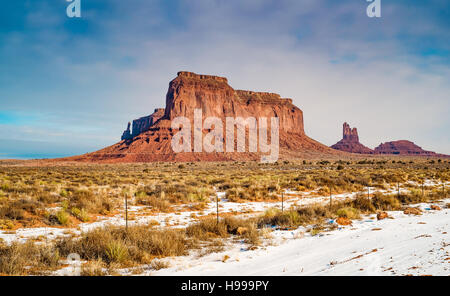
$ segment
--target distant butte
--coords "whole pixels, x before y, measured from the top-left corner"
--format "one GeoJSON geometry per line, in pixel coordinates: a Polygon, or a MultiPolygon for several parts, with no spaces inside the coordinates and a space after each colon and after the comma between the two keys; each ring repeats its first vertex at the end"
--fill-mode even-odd
{"type": "Polygon", "coordinates": [[[437,153],[430,151],[423,150],[422,148],[410,141],[404,140],[398,140],[400,141],[395,141],[383,143],[379,145],[379,146],[375,148],[375,153],[380,154],[386,154],[407,155],[412,155],[433,156],[437,156],[437,153]]]}
{"type": "Polygon", "coordinates": [[[374,154],[373,150],[363,145],[359,142],[359,138],[357,128],[351,129],[348,123],[345,122],[343,125],[343,139],[330,147],[337,150],[353,153],[366,154],[374,154]]]}
{"type": "Polygon", "coordinates": [[[395,155],[412,156],[428,156],[445,157],[449,157],[448,155],[440,154],[431,151],[427,151],[410,141],[405,140],[393,141],[380,144],[380,145],[373,150],[361,144],[359,140],[358,132],[356,128],[351,129],[348,123],[345,122],[343,125],[343,139],[336,143],[330,147],[337,150],[353,153],[362,154],[395,155]]]}

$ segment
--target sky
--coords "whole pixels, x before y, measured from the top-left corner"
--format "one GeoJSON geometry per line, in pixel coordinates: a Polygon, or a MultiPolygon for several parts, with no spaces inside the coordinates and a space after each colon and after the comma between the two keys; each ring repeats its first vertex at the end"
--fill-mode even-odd
{"type": "Polygon", "coordinates": [[[274,92],[289,98],[304,112],[305,130],[310,137],[330,146],[342,138],[342,122],[357,126],[361,143],[373,148],[383,142],[403,139],[410,140],[427,150],[450,154],[450,2],[446,0],[415,1],[411,0],[381,0],[381,18],[369,18],[365,11],[370,2],[362,0],[81,0],[81,18],[67,18],[66,8],[70,3],[63,0],[0,0],[0,158],[51,158],[91,152],[118,142],[127,122],[152,113],[155,108],[164,107],[168,83],[182,70],[227,77],[232,88],[274,92]]]}

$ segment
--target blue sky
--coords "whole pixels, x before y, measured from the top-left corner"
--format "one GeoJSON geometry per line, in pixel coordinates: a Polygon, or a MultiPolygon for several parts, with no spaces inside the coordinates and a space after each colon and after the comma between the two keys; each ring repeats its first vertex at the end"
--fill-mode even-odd
{"type": "Polygon", "coordinates": [[[69,19],[64,12],[68,3],[64,0],[2,0],[0,14],[0,158],[24,158],[65,156],[93,151],[117,142],[128,121],[151,113],[154,108],[164,107],[168,83],[179,70],[226,76],[233,88],[275,92],[293,99],[295,104],[304,111],[306,132],[313,138],[330,146],[340,139],[342,124],[345,120],[358,128],[362,142],[371,147],[390,140],[409,139],[426,149],[450,154],[449,120],[450,94],[450,2],[446,0],[415,1],[399,0],[382,0],[382,17],[378,19],[366,17],[367,1],[359,0],[82,0],[82,19],[69,19]]]}

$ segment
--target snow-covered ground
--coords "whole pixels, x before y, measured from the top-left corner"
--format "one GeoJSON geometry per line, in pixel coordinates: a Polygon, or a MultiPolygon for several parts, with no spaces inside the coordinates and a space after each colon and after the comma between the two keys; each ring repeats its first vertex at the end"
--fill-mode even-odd
{"type": "MultiPolygon", "coordinates": [[[[58,237],[73,235],[79,235],[82,233],[93,229],[110,225],[119,226],[124,226],[125,222],[123,210],[119,214],[112,217],[98,217],[97,221],[93,222],[79,224],[76,228],[46,227],[30,228],[22,228],[15,231],[0,231],[0,239],[7,243],[16,241],[23,242],[29,239],[37,239],[41,241],[50,241],[58,237]]],[[[185,227],[197,221],[199,217],[216,214],[216,204],[215,199],[208,203],[204,210],[191,210],[188,205],[177,206],[174,212],[166,213],[151,213],[146,212],[152,207],[144,206],[130,206],[129,209],[130,216],[134,216],[133,220],[128,221],[129,225],[133,225],[137,224],[142,225],[152,222],[156,222],[160,227],[185,227]]],[[[229,202],[225,197],[225,192],[217,192],[219,199],[219,211],[221,214],[230,213],[240,214],[243,218],[256,215],[270,208],[276,207],[281,209],[281,202],[229,202]]],[[[321,204],[325,204],[329,202],[329,196],[315,196],[317,190],[306,192],[302,192],[286,190],[284,205],[285,210],[293,207],[317,203],[321,204]]],[[[333,201],[340,201],[353,198],[360,192],[333,194],[333,201]]],[[[371,194],[377,191],[385,194],[396,193],[397,189],[394,187],[387,190],[377,190],[371,189],[371,194]]],[[[426,180],[426,186],[436,186],[440,184],[432,180],[426,180]]],[[[413,185],[420,185],[415,182],[409,182],[413,185]]],[[[401,192],[409,192],[405,189],[401,189],[401,192]]]]}
{"type": "Polygon", "coordinates": [[[303,229],[295,231],[283,231],[277,230],[273,232],[273,244],[253,251],[248,250],[244,243],[230,245],[224,252],[212,254],[198,258],[194,255],[167,259],[172,267],[158,271],[149,271],[145,274],[156,275],[194,275],[198,276],[225,275],[410,275],[450,275],[450,238],[448,233],[450,229],[450,210],[443,208],[450,200],[438,203],[443,209],[439,211],[434,211],[429,209],[430,204],[423,204],[415,205],[424,210],[424,214],[420,216],[409,216],[397,211],[388,213],[395,219],[386,219],[377,221],[374,215],[365,218],[359,221],[354,221],[352,226],[340,227],[336,230],[313,236],[308,233],[302,235],[303,229]],[[222,262],[224,256],[230,256],[226,262],[222,262]]]}
{"type": "MultiPolygon", "coordinates": [[[[162,259],[169,262],[170,267],[159,271],[143,268],[145,275],[379,275],[450,275],[450,240],[447,233],[450,229],[450,210],[444,207],[448,199],[439,203],[443,211],[429,211],[430,204],[413,205],[422,207],[425,213],[421,216],[409,216],[399,212],[389,212],[390,216],[394,218],[377,221],[374,215],[353,222],[352,226],[340,227],[336,230],[312,236],[302,228],[292,231],[275,230],[269,234],[272,238],[264,240],[263,246],[255,250],[248,250],[248,246],[240,241],[229,242],[225,247],[225,251],[200,257],[194,252],[189,256],[162,259]],[[223,263],[224,257],[230,257],[223,263]]],[[[125,225],[124,215],[121,213],[112,217],[100,217],[96,222],[79,224],[76,228],[58,228],[54,227],[36,228],[25,228],[14,231],[0,231],[0,239],[8,243],[33,239],[40,241],[50,241],[57,237],[68,235],[78,235],[85,231],[109,225],[125,225]]],[[[213,199],[204,210],[191,210],[188,205],[180,205],[171,213],[153,213],[150,207],[140,206],[130,206],[129,212],[133,219],[129,224],[145,224],[155,220],[162,227],[184,227],[199,220],[198,217],[215,214],[216,204],[213,199]]],[[[228,201],[223,192],[218,192],[220,214],[234,212],[244,217],[252,216],[274,207],[281,208],[281,202],[251,202],[237,203],[228,201]]],[[[292,207],[317,203],[329,203],[329,196],[316,196],[316,193],[286,191],[284,205],[285,209],[292,207]]],[[[357,193],[333,194],[334,201],[354,198],[357,193]]],[[[377,190],[383,193],[395,193],[396,187],[386,190],[377,190]]],[[[425,182],[430,186],[438,185],[431,182],[425,182]]],[[[127,274],[127,269],[121,273],[127,274]]]]}
{"type": "MultiPolygon", "coordinates": [[[[93,229],[110,225],[119,226],[125,226],[124,210],[120,210],[121,213],[112,217],[98,217],[97,221],[93,222],[79,224],[76,228],[46,227],[28,228],[22,228],[15,231],[0,231],[0,237],[4,242],[9,243],[16,241],[23,242],[29,239],[39,239],[43,241],[51,240],[57,237],[68,235],[79,235],[82,233],[93,229]]],[[[185,227],[197,221],[199,217],[215,214],[217,205],[215,201],[210,201],[204,210],[193,210],[189,209],[189,205],[176,206],[174,212],[166,213],[147,213],[152,207],[144,206],[130,206],[128,211],[133,220],[128,221],[129,225],[133,225],[137,224],[141,225],[155,222],[161,227],[169,226],[172,227],[185,227]]],[[[221,214],[234,212],[242,214],[242,217],[246,217],[260,213],[270,208],[275,207],[281,208],[281,202],[245,202],[241,203],[233,202],[229,202],[225,197],[225,192],[218,192],[219,202],[219,211],[221,214]]],[[[292,197],[287,196],[284,205],[285,209],[297,205],[328,202],[330,197],[316,196],[318,197],[299,197],[304,193],[297,193],[298,196],[292,197]]],[[[342,200],[347,198],[351,198],[357,193],[346,193],[333,196],[333,200],[342,200]]]]}

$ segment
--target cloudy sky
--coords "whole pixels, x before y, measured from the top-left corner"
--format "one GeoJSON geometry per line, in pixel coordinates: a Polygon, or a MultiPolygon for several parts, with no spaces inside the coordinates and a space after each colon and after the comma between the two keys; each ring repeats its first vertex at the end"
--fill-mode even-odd
{"type": "Polygon", "coordinates": [[[306,133],[326,145],[332,145],[340,139],[344,120],[358,128],[361,142],[372,148],[386,141],[405,139],[412,140],[425,149],[450,154],[450,2],[446,0],[415,1],[411,0],[382,0],[382,18],[368,18],[366,14],[367,0],[81,0],[82,17],[70,19],[66,15],[67,2],[63,0],[17,0],[1,2],[0,17],[0,158],[28,158],[65,156],[93,151],[118,141],[128,121],[151,113],[154,108],[164,107],[168,82],[181,70],[228,77],[231,86],[235,88],[274,92],[293,99],[295,104],[304,111],[306,133]]]}

